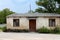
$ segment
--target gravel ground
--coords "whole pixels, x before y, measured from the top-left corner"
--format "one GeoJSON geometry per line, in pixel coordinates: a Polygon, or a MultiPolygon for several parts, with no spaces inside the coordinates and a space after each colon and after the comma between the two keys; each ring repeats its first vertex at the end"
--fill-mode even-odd
{"type": "Polygon", "coordinates": [[[0,40],[60,40],[60,35],[58,34],[47,34],[35,33],[32,32],[28,33],[8,33],[0,32],[0,40]]]}

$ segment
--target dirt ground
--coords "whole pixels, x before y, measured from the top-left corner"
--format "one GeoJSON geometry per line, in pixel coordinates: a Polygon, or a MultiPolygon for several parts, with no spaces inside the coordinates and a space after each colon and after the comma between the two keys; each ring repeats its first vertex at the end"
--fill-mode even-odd
{"type": "Polygon", "coordinates": [[[8,33],[0,32],[0,40],[60,40],[60,34],[44,34],[31,32],[29,33],[8,33]]]}

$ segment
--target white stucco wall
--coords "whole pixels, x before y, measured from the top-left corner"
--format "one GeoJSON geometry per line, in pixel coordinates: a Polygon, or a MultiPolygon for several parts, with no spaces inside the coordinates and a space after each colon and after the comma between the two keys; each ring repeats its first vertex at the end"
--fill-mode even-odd
{"type": "Polygon", "coordinates": [[[7,29],[29,29],[29,20],[26,18],[7,18],[7,29]],[[17,27],[13,27],[13,19],[19,19],[19,23],[21,23],[19,25],[21,26],[17,27]]]}
{"type": "Polygon", "coordinates": [[[60,18],[56,18],[56,26],[60,26],[60,18]]]}
{"type": "Polygon", "coordinates": [[[23,30],[23,27],[25,29],[29,29],[29,20],[26,18],[20,18],[20,26],[23,30]]]}
{"type": "Polygon", "coordinates": [[[13,18],[7,18],[6,22],[7,20],[7,28],[12,28],[13,24],[12,21],[13,23],[13,18]]]}
{"type": "Polygon", "coordinates": [[[42,18],[40,17],[36,19],[36,29],[37,29],[44,26],[47,27],[49,23],[48,20],[48,18],[42,18]]]}
{"type": "MultiPolygon", "coordinates": [[[[29,19],[27,18],[22,17],[24,18],[7,18],[7,29],[29,29],[29,19]],[[13,27],[13,19],[19,19],[20,26],[18,27],[13,27]]],[[[56,21],[56,25],[60,26],[60,18],[49,18],[39,17],[37,18],[36,19],[36,29],[40,29],[39,28],[44,26],[45,27],[49,27],[49,19],[55,19],[56,21]]]]}

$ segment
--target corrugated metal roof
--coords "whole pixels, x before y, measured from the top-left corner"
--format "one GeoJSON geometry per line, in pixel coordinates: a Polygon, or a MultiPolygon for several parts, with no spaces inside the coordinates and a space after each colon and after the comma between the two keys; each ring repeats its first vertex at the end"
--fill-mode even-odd
{"type": "Polygon", "coordinates": [[[12,14],[6,17],[16,17],[16,16],[20,17],[24,16],[31,17],[43,16],[59,16],[60,18],[60,14],[54,13],[23,13],[25,14],[19,13],[21,14],[16,13],[14,14],[12,14]]]}

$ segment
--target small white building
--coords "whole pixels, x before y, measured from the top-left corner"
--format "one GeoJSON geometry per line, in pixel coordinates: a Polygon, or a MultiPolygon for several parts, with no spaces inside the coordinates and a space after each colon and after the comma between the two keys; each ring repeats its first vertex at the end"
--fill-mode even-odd
{"type": "Polygon", "coordinates": [[[7,29],[19,29],[20,30],[27,29],[31,31],[36,31],[36,29],[38,29],[44,26],[45,27],[49,27],[54,28],[52,27],[60,26],[60,14],[52,13],[27,13],[23,14],[12,14],[8,16],[7,17],[7,29]]]}

